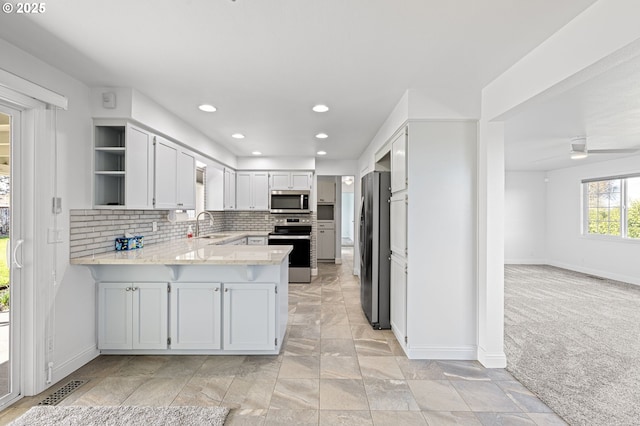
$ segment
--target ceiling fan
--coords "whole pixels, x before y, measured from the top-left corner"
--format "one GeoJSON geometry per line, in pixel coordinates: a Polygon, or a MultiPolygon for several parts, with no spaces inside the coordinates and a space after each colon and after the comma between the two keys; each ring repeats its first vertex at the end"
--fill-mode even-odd
{"type": "Polygon", "coordinates": [[[629,153],[633,153],[640,150],[640,148],[620,149],[587,149],[587,141],[585,136],[581,136],[575,137],[571,140],[571,159],[580,159],[587,158],[591,154],[612,154],[629,153]]]}

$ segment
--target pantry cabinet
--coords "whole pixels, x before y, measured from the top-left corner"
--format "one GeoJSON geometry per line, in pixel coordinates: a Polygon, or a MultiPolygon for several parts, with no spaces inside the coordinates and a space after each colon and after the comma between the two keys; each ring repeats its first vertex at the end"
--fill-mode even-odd
{"type": "Polygon", "coordinates": [[[318,260],[335,260],[335,248],[336,244],[335,231],[335,225],[332,223],[318,223],[317,242],[317,256],[318,260]]]}
{"type": "Polygon", "coordinates": [[[408,184],[407,167],[407,129],[406,127],[396,136],[391,145],[391,192],[393,193],[407,189],[408,184]]]}
{"type": "Polygon", "coordinates": [[[336,181],[335,177],[318,177],[317,188],[317,203],[323,203],[334,204],[336,201],[336,181]]]}
{"type": "Polygon", "coordinates": [[[98,286],[98,349],[124,350],[147,349],[167,349],[168,340],[167,322],[168,316],[167,283],[139,283],[101,282],[98,286]]]}

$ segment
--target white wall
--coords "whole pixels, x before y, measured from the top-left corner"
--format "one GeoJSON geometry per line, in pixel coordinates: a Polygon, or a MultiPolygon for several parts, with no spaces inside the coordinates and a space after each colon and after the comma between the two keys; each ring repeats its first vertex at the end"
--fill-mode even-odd
{"type": "Polygon", "coordinates": [[[545,172],[523,172],[511,171],[506,173],[505,180],[505,218],[504,222],[505,244],[505,263],[524,264],[546,264],[546,193],[545,172]]]}
{"type": "Polygon", "coordinates": [[[636,155],[627,158],[562,169],[548,172],[547,197],[547,230],[546,235],[549,264],[569,269],[640,285],[640,241],[624,241],[593,236],[583,236],[581,230],[582,205],[581,192],[581,179],[594,178],[640,172],[640,156],[636,155]]]}
{"type": "Polygon", "coordinates": [[[476,121],[446,121],[414,122],[409,121],[408,165],[409,197],[408,212],[408,240],[407,333],[409,337],[409,356],[420,358],[475,359],[477,338],[476,261],[476,121]]]}
{"type": "Polygon", "coordinates": [[[306,170],[313,171],[316,167],[316,160],[312,157],[269,157],[256,156],[252,157],[237,157],[237,170],[306,170]]]}
{"type": "Polygon", "coordinates": [[[132,119],[175,141],[188,147],[194,151],[217,161],[222,164],[234,168],[236,167],[236,156],[224,147],[204,135],[170,112],[165,108],[135,89],[127,88],[94,87],[90,91],[92,116],[102,118],[117,118],[132,119]],[[103,92],[116,92],[116,109],[102,108],[102,96],[103,92]]]}
{"type": "MultiPolygon", "coordinates": [[[[47,253],[56,252],[57,285],[53,287],[53,281],[35,282],[36,291],[46,294],[50,288],[55,298],[52,306],[49,300],[46,317],[54,322],[52,331],[54,347],[53,357],[54,369],[53,382],[57,381],[96,355],[95,310],[94,285],[88,269],[69,266],[69,248],[68,235],[69,209],[89,208],[91,204],[91,123],[88,87],[67,75],[0,39],[0,55],[3,69],[67,97],[69,101],[68,111],[58,111],[58,196],[62,198],[63,212],[56,218],[66,237],[64,243],[46,246],[47,253]]],[[[35,146],[36,163],[50,164],[53,157],[52,146],[35,146]]],[[[52,188],[53,175],[46,176],[35,173],[36,187],[52,188]]],[[[44,230],[50,225],[49,218],[35,223],[36,229],[44,230]]],[[[36,200],[46,212],[50,207],[50,198],[36,200]]],[[[46,351],[45,336],[39,335],[39,351],[46,351]]],[[[47,264],[53,259],[40,259],[47,264]]],[[[38,374],[44,374],[44,367],[38,374]]],[[[36,327],[45,327],[42,323],[36,327]]]]}

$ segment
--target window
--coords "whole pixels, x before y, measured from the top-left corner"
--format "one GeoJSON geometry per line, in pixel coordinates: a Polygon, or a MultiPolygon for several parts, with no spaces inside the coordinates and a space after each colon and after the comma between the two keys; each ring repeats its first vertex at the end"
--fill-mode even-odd
{"type": "Polygon", "coordinates": [[[623,238],[640,239],[640,175],[630,175],[626,176],[620,176],[603,179],[591,179],[582,181],[585,200],[584,205],[585,210],[584,233],[590,235],[606,235],[623,238]]]}

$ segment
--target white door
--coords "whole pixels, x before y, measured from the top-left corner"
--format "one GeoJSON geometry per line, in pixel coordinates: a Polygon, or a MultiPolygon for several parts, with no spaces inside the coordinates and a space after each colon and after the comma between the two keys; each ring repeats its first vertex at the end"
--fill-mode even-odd
{"type": "Polygon", "coordinates": [[[276,346],[276,314],[275,291],[276,285],[271,283],[242,283],[224,284],[223,300],[224,324],[224,350],[235,350],[254,349],[261,350],[273,350],[276,346]]]}
{"type": "Polygon", "coordinates": [[[167,349],[168,329],[168,283],[132,283],[133,303],[133,310],[132,314],[133,322],[133,349],[167,349]]]}
{"type": "Polygon", "coordinates": [[[118,283],[102,282],[98,284],[98,349],[132,349],[132,333],[133,329],[132,308],[132,296],[133,298],[132,285],[129,283],[118,283]]]}
{"type": "Polygon", "coordinates": [[[391,168],[391,192],[393,193],[407,189],[407,136],[404,130],[392,143],[391,168]]]}
{"type": "Polygon", "coordinates": [[[236,184],[237,188],[236,195],[236,206],[238,210],[248,210],[252,208],[252,174],[249,172],[236,172],[236,184]]]}
{"type": "Polygon", "coordinates": [[[400,257],[405,258],[407,257],[407,197],[406,193],[392,195],[390,199],[390,247],[393,254],[400,257]]]}
{"type": "Polygon", "coordinates": [[[271,183],[270,187],[274,190],[286,190],[291,189],[290,180],[290,172],[271,172],[271,183]]]}
{"type": "Polygon", "coordinates": [[[171,349],[221,349],[221,309],[221,283],[174,283],[171,290],[170,301],[170,323],[171,349]]]}
{"type": "Polygon", "coordinates": [[[21,210],[20,177],[20,111],[0,105],[0,408],[20,395],[20,310],[20,302],[22,278],[21,271],[24,260],[21,252],[22,238],[21,210]]]}
{"type": "Polygon", "coordinates": [[[154,168],[153,157],[153,136],[149,133],[138,128],[128,124],[126,128],[126,134],[125,138],[126,150],[125,160],[126,164],[125,169],[126,175],[125,204],[126,208],[149,209],[153,208],[152,197],[153,199],[153,172],[154,168]]]}
{"type": "Polygon", "coordinates": [[[402,259],[394,255],[391,256],[390,287],[390,321],[392,330],[400,343],[406,347],[407,325],[407,281],[406,262],[402,259]]]}
{"type": "Polygon", "coordinates": [[[195,157],[188,152],[180,151],[178,155],[177,172],[178,183],[177,194],[177,204],[180,209],[195,209],[196,205],[196,164],[195,157]]]}
{"type": "Polygon", "coordinates": [[[177,173],[178,151],[176,147],[168,141],[160,137],[156,137],[155,152],[155,208],[177,208],[177,173]]]}
{"type": "Polygon", "coordinates": [[[298,190],[311,190],[311,184],[312,174],[308,172],[291,172],[291,189],[298,190]]]}
{"type": "Polygon", "coordinates": [[[253,174],[252,181],[252,189],[253,209],[258,210],[269,210],[269,180],[267,172],[257,172],[253,174]]]}

